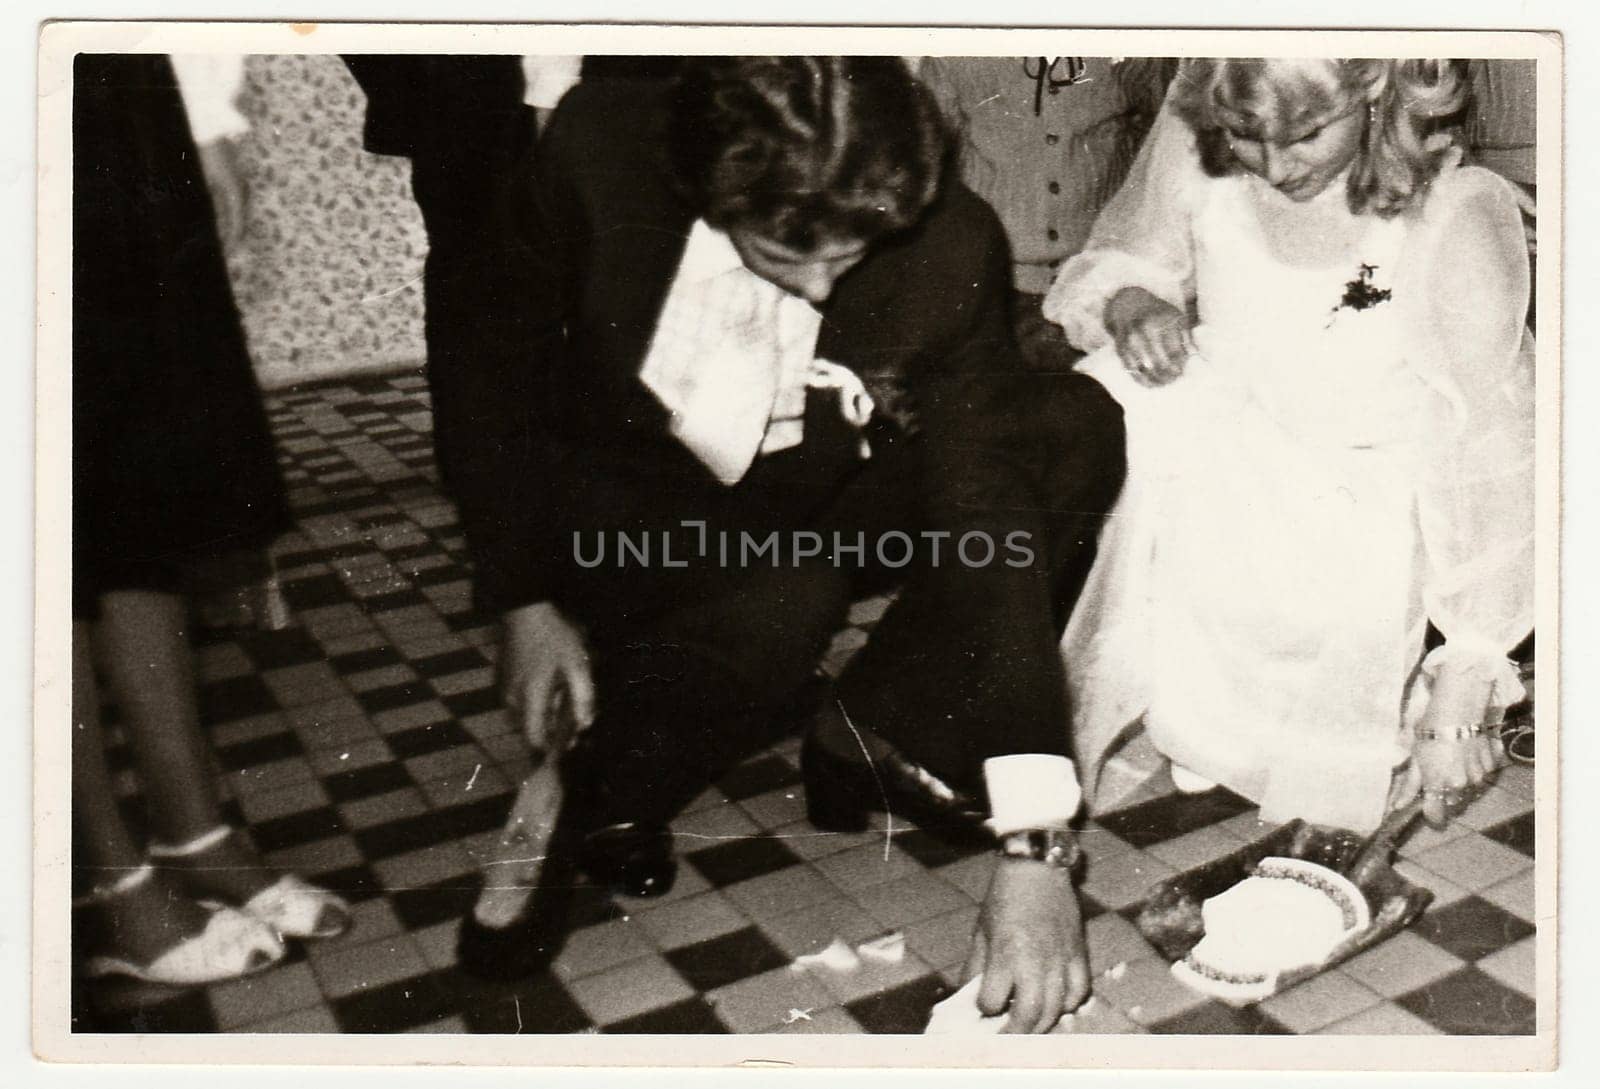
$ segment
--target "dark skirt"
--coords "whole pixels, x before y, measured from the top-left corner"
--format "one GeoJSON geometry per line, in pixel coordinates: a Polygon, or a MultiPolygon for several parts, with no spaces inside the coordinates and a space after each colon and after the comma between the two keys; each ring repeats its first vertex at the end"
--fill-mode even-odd
{"type": "Polygon", "coordinates": [[[241,550],[260,549],[287,525],[287,507],[268,425],[230,285],[212,207],[171,65],[164,55],[82,55],[75,59],[73,234],[73,516],[74,616],[93,616],[99,595],[124,588],[183,592],[194,574],[241,550]]]}

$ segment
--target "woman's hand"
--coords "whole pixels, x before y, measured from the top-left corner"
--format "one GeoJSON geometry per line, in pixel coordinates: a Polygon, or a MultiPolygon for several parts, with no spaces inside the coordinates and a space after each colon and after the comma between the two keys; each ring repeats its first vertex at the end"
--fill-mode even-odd
{"type": "Polygon", "coordinates": [[[1103,322],[1113,339],[1124,365],[1137,380],[1148,386],[1163,386],[1182,375],[1187,359],[1196,351],[1188,318],[1182,310],[1142,288],[1130,286],[1117,292],[1106,304],[1103,322]]]}

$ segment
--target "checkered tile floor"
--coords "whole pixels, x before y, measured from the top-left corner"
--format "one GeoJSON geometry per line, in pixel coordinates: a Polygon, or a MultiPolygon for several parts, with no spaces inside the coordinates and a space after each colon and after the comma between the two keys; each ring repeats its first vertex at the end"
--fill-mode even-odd
{"type": "MultiPolygon", "coordinates": [[[[672,894],[657,901],[612,900],[595,890],[581,901],[577,927],[551,974],[515,986],[479,983],[452,965],[456,922],[474,900],[476,863],[495,836],[527,762],[492,688],[496,628],[472,610],[455,513],[437,492],[423,379],[409,375],[299,389],[269,399],[299,526],[275,550],[294,622],[287,630],[216,636],[199,648],[203,709],[233,811],[273,864],[305,874],[353,900],[357,924],[341,939],[299,946],[285,963],[258,977],[189,992],[106,985],[84,994],[80,1030],[168,1032],[724,1032],[917,1033],[933,1003],[956,984],[992,864],[988,855],[953,849],[917,831],[821,834],[806,822],[792,739],[738,768],[673,823],[683,867],[672,894]],[[792,960],[842,938],[853,943],[892,931],[906,936],[904,961],[848,973],[791,971],[792,960]]],[[[1347,964],[1245,1012],[1200,999],[1176,983],[1128,919],[1149,883],[1231,850],[1264,830],[1246,804],[1223,793],[1180,797],[1150,752],[1130,753],[1112,769],[1127,791],[1123,806],[1086,829],[1085,914],[1100,1003],[1074,1023],[1076,1032],[1529,1034],[1535,1029],[1532,768],[1515,767],[1445,832],[1423,830],[1406,845],[1401,870],[1437,896],[1420,925],[1347,964]]],[[[864,640],[859,626],[840,635],[832,653],[835,664],[864,640]]],[[[861,603],[852,620],[868,625],[883,606],[861,603]]]]}

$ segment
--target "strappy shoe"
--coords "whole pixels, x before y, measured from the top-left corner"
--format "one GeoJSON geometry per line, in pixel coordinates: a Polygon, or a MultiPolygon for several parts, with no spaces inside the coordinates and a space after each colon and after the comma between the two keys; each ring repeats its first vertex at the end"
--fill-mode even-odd
{"type": "MultiPolygon", "coordinates": [[[[285,874],[238,905],[240,910],[274,929],[280,937],[302,939],[337,937],[348,929],[353,918],[348,903],[334,893],[311,884],[297,875],[285,874]]],[[[155,859],[192,858],[220,845],[235,831],[230,825],[220,825],[185,843],[176,845],[151,844],[148,854],[155,859]]]]}
{"type": "MultiPolygon", "coordinates": [[[[122,975],[143,982],[175,986],[195,986],[248,976],[277,964],[285,955],[285,949],[271,927],[252,916],[227,906],[208,908],[211,915],[203,929],[143,964],[116,955],[96,955],[86,960],[83,973],[93,980],[122,975]]],[[[77,902],[75,906],[90,905],[124,895],[151,882],[155,869],[147,862],[108,887],[77,902]]]]}

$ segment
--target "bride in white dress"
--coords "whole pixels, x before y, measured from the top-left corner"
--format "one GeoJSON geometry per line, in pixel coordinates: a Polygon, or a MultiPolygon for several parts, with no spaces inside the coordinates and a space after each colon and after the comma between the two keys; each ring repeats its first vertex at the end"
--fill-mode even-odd
{"type": "Polygon", "coordinates": [[[1428,815],[1441,822],[1461,793],[1489,779],[1504,759],[1491,727],[1523,691],[1508,655],[1532,630],[1534,579],[1534,373],[1531,335],[1524,330],[1529,270],[1517,202],[1498,175],[1461,164],[1447,137],[1424,137],[1431,123],[1459,108],[1461,91],[1443,61],[1299,60],[1187,61],[1125,186],[1101,216],[1086,251],[1063,267],[1044,309],[1089,356],[1080,364],[1125,406],[1129,479],[1062,647],[1074,703],[1074,747],[1090,798],[1106,754],[1139,723],[1183,778],[1220,783],[1262,805],[1262,816],[1371,830],[1397,798],[1423,790],[1428,815]],[[1446,642],[1424,654],[1429,621],[1446,642]]]}

